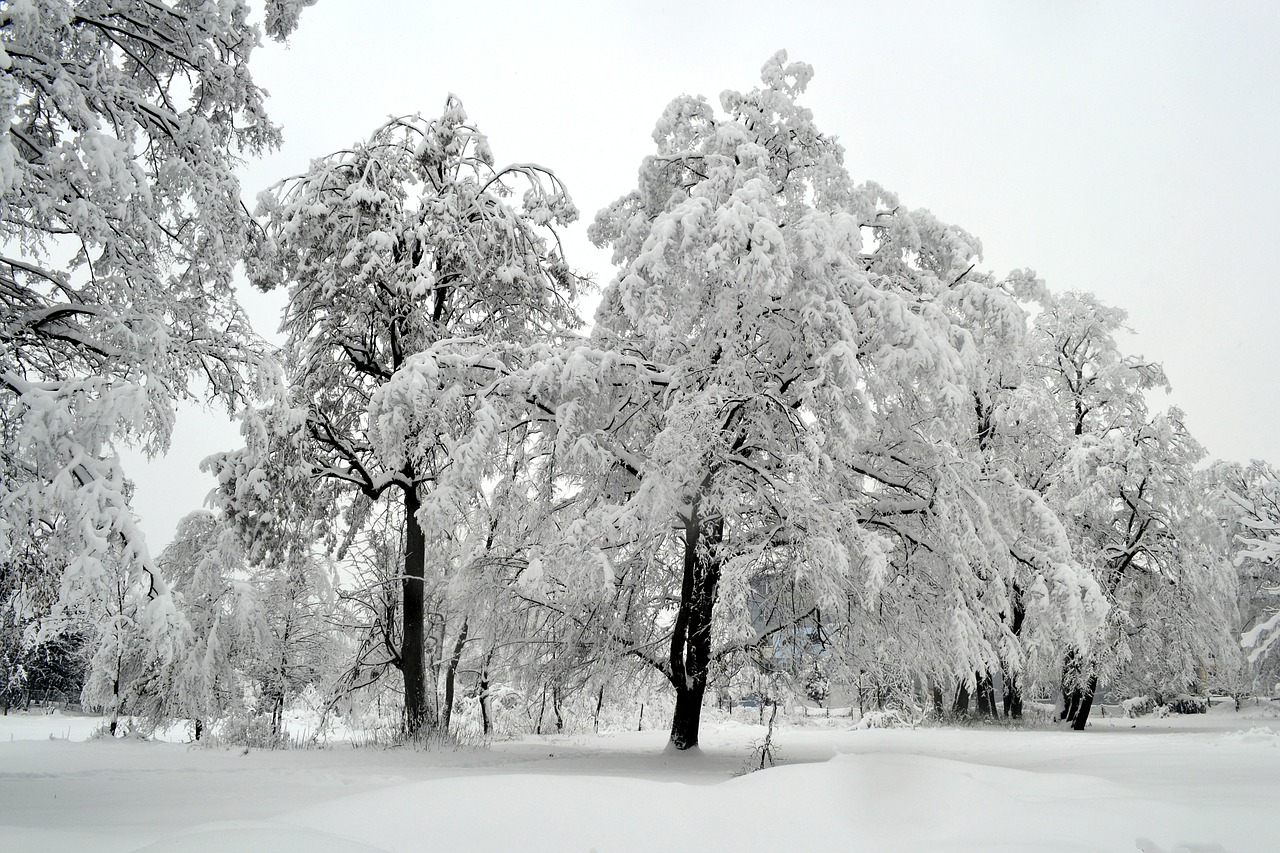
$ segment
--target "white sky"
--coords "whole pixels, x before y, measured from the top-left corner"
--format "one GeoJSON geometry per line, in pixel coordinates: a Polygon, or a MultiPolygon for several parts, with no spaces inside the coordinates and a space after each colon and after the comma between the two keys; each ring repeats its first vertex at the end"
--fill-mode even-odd
{"type": "MultiPolygon", "coordinates": [[[[1128,311],[1134,336],[1124,348],[1163,363],[1175,388],[1172,398],[1212,457],[1280,462],[1280,348],[1275,330],[1280,317],[1280,4],[1179,2],[668,2],[416,2],[412,0],[318,0],[286,49],[272,43],[255,53],[251,67],[287,140],[281,151],[243,170],[246,196],[305,168],[309,159],[352,144],[393,114],[438,114],[448,93],[455,93],[490,140],[498,161],[535,161],[558,172],[584,215],[567,240],[570,263],[606,283],[612,274],[607,255],[588,245],[584,231],[596,210],[633,187],[639,161],[653,148],[649,134],[665,103],[684,92],[715,100],[722,90],[754,87],[761,64],[780,47],[817,70],[805,101],[823,131],[841,138],[853,178],[877,180],[910,207],[925,207],[981,238],[990,271],[1033,267],[1053,290],[1085,289],[1128,311]]],[[[224,417],[192,411],[181,416],[170,455],[147,464],[130,454],[125,465],[137,484],[136,508],[157,554],[182,515],[201,506],[214,481],[197,471],[202,456],[240,443],[224,417]]],[[[274,332],[281,298],[249,294],[245,301],[260,332],[274,332]]]]}

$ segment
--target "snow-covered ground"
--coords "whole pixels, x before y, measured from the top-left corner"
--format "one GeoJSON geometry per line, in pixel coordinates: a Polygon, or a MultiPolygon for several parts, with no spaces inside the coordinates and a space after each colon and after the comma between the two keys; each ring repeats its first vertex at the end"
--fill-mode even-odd
{"type": "Polygon", "coordinates": [[[666,755],[663,732],[533,738],[495,743],[490,749],[412,750],[333,745],[325,749],[276,751],[194,748],[184,744],[133,740],[85,741],[98,720],[57,714],[0,716],[0,850],[9,851],[488,851],[908,851],[912,853],[1086,851],[1273,853],[1280,848],[1280,703],[1236,711],[1220,706],[1207,715],[1158,719],[1097,718],[1087,732],[991,727],[851,730],[850,720],[810,720],[779,727],[775,734],[783,764],[761,772],[738,776],[764,729],[715,714],[705,725],[700,755],[666,755]]]}

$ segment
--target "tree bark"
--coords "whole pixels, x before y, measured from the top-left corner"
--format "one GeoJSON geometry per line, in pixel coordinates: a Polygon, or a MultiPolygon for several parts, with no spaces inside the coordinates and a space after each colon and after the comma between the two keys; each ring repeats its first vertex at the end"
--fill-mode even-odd
{"type": "Polygon", "coordinates": [[[711,654],[711,627],[721,567],[714,552],[723,532],[722,522],[718,521],[703,523],[695,503],[685,521],[685,540],[681,597],[671,642],[670,663],[670,680],[677,694],[670,735],[670,745],[678,750],[687,750],[698,746],[701,709],[708,679],[711,654]]]}
{"type": "Polygon", "coordinates": [[[482,723],[482,732],[486,737],[492,733],[493,727],[490,710],[489,684],[489,670],[495,651],[491,649],[485,659],[479,677],[478,690],[482,723]]]}
{"type": "Polygon", "coordinates": [[[1023,702],[1021,686],[1016,676],[1006,675],[1004,683],[1003,708],[1006,718],[1013,719],[1021,719],[1023,715],[1023,702]]]}
{"type": "Polygon", "coordinates": [[[976,689],[977,711],[980,716],[989,716],[994,718],[998,716],[995,698],[993,680],[989,673],[978,673],[976,680],[976,689]]]}
{"type": "Polygon", "coordinates": [[[1091,710],[1092,703],[1097,686],[1097,675],[1091,675],[1083,688],[1077,688],[1079,699],[1076,712],[1073,719],[1072,728],[1077,731],[1084,730],[1091,710]]]}
{"type": "Polygon", "coordinates": [[[446,670],[444,704],[441,716],[441,728],[442,732],[448,732],[450,727],[455,689],[456,674],[468,635],[468,622],[465,618],[462,625],[446,670]]]}
{"type": "Polygon", "coordinates": [[[952,708],[952,714],[956,716],[967,715],[969,709],[970,697],[970,693],[966,681],[961,681],[957,688],[952,708]]]}
{"type": "MultiPolygon", "coordinates": [[[[1063,708],[1059,718],[1064,721],[1075,722],[1082,706],[1085,692],[1084,687],[1083,672],[1086,662],[1082,654],[1076,648],[1071,648],[1066,655],[1063,666],[1062,683],[1063,708]]],[[[1096,678],[1092,681],[1096,684],[1096,678]]]]}
{"type": "Polygon", "coordinates": [[[279,737],[282,731],[282,726],[284,702],[284,696],[282,691],[277,691],[272,700],[271,725],[271,731],[273,738],[279,737]]]}
{"type": "MultiPolygon", "coordinates": [[[[117,665],[113,681],[113,696],[109,732],[112,737],[116,736],[121,709],[121,679],[122,655],[118,650],[117,665]]],[[[30,692],[28,691],[27,697],[29,711],[30,692]]]]}
{"type": "Polygon", "coordinates": [[[406,540],[402,584],[402,629],[401,667],[405,692],[405,732],[411,736],[417,735],[427,724],[425,693],[426,682],[424,660],[424,607],[425,539],[416,516],[421,503],[413,486],[403,490],[406,528],[406,540]]]}
{"type": "MultiPolygon", "coordinates": [[[[1006,663],[1002,666],[1003,680],[1003,708],[1005,717],[1009,719],[1021,719],[1023,714],[1023,701],[1019,673],[1011,672],[1006,663]]],[[[1025,607],[1023,603],[1023,593],[1021,587],[1015,583],[1012,588],[1012,619],[1010,629],[1013,636],[1019,636],[1025,620],[1025,607]]]]}

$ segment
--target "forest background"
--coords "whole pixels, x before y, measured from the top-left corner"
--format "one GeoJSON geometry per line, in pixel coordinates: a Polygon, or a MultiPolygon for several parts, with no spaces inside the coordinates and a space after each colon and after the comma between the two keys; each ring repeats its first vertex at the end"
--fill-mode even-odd
{"type": "MultiPolygon", "coordinates": [[[[624,65],[619,45],[586,36],[587,54],[560,55],[527,84],[521,64],[490,74],[457,72],[477,56],[387,46],[385,19],[370,13],[370,57],[416,57],[458,77],[413,119],[378,130],[401,97],[375,84],[339,100],[353,76],[302,73],[303,55],[329,68],[361,38],[349,20],[335,38],[317,6],[289,49],[255,56],[255,79],[307,79],[325,98],[271,113],[304,143],[255,163],[271,177],[310,172],[260,207],[258,226],[241,221],[233,159],[277,147],[246,68],[245,23],[234,15],[191,29],[206,7],[124,6],[28,2],[5,7],[11,126],[6,141],[6,238],[27,254],[8,260],[6,335],[6,579],[15,650],[69,636],[94,651],[86,697],[119,713],[215,720],[248,706],[278,723],[284,698],[330,678],[323,693],[374,696],[414,669],[406,610],[421,576],[393,566],[428,547],[464,546],[435,565],[436,622],[426,619],[425,705],[407,714],[447,728],[460,672],[484,719],[498,649],[556,646],[510,662],[527,681],[599,693],[621,659],[666,676],[680,702],[699,702],[718,664],[787,670],[793,689],[825,680],[832,660],[905,696],[921,693],[920,677],[959,696],[1029,679],[1090,697],[1099,679],[1145,672],[1154,692],[1245,688],[1247,661],[1225,659],[1274,638],[1265,592],[1274,581],[1274,470],[1204,464],[1190,433],[1239,456],[1273,456],[1266,331],[1238,333],[1235,324],[1275,314],[1264,246],[1275,166],[1241,157],[1275,134],[1273,111],[1254,107],[1273,74],[1251,9],[1207,38],[1199,20],[1175,15],[1128,27],[1124,10],[1068,19],[1011,11],[956,22],[938,45],[910,43],[928,62],[878,62],[816,44],[802,57],[838,83],[826,94],[782,54],[764,66],[762,88],[723,100],[724,120],[692,100],[662,113],[677,91],[719,91],[722,58],[665,87],[675,68],[626,21],[600,24],[654,51],[624,65]],[[311,416],[337,399],[300,379],[319,351],[308,281],[332,297],[326,266],[348,267],[353,244],[330,244],[308,188],[343,180],[369,151],[398,148],[414,177],[347,194],[361,216],[446,163],[479,217],[438,220],[455,237],[482,220],[512,255],[434,248],[434,278],[404,280],[407,295],[443,294],[442,273],[516,286],[487,314],[458,308],[459,328],[425,327],[415,345],[430,358],[402,361],[343,406],[360,436],[354,445],[311,416]],[[770,347],[772,369],[798,358],[795,375],[753,372],[688,383],[722,363],[719,349],[688,359],[743,317],[689,283],[728,274],[722,253],[750,260],[722,291],[784,298],[790,259],[828,257],[833,304],[849,313],[809,324],[827,337],[805,350],[782,349],[772,310],[742,339],[770,347]],[[191,515],[156,564],[127,505],[162,539],[169,523],[151,504],[193,509],[209,488],[180,474],[183,428],[162,480],[125,455],[137,488],[125,485],[114,452],[128,434],[163,452],[183,389],[251,403],[245,453],[220,458],[222,515],[191,515]],[[284,386],[231,307],[231,263],[247,251],[258,284],[289,294],[284,386]],[[497,149],[543,165],[509,172],[530,194],[486,197],[493,162],[448,88],[457,88],[497,149]],[[577,323],[565,311],[591,268],[598,286],[615,281],[588,349],[559,349],[577,323]],[[66,31],[98,33],[107,62],[123,62],[119,89],[101,89],[94,62],[70,55],[55,68],[35,45],[68,44],[66,31]],[[729,389],[742,382],[759,390],[776,383],[792,444],[764,416],[742,422],[729,389]],[[325,532],[303,492],[325,471],[359,488],[325,532]],[[614,598],[560,576],[534,590],[546,555],[581,573],[605,546],[614,598]],[[293,654],[288,640],[339,620],[354,648],[293,654]],[[616,276],[573,227],[566,186],[584,211],[601,210],[592,238],[625,269],[616,276]],[[334,599],[335,561],[355,552],[374,579],[334,599]],[[1102,303],[1138,287],[1126,310],[1157,350],[1137,359],[1122,316],[1102,303]],[[562,483],[552,468],[494,466],[494,434],[507,436],[506,456],[579,466],[562,483]],[[913,125],[889,134],[864,104],[909,104],[913,125]],[[375,515],[363,502],[393,487],[405,492],[407,516],[375,515]],[[499,563],[517,575],[458,587],[453,571],[499,563]],[[814,615],[856,601],[867,613],[830,633],[814,615]],[[476,558],[476,511],[503,544],[500,559],[476,558]],[[242,482],[277,476],[264,493],[299,515],[252,505],[242,482]],[[907,625],[912,667],[887,676],[884,660],[907,625]],[[71,236],[81,241],[80,267],[46,266],[71,236]],[[727,626],[713,615],[722,576],[736,585],[727,626]],[[477,632],[473,611],[535,620],[477,632]],[[703,230],[691,200],[738,213],[703,230]],[[118,205],[149,180],[154,205],[123,213],[118,205]],[[448,484],[450,505],[421,506],[426,481],[448,484]],[[1151,654],[1173,641],[1186,653],[1156,675],[1151,654]],[[235,657],[274,636],[274,663],[235,657]],[[1168,374],[1189,414],[1163,413],[1168,374]],[[519,483],[520,506],[495,504],[499,482],[519,483]],[[598,67],[645,68],[641,82],[592,73],[598,67]],[[653,405],[663,413],[630,437],[632,413],[653,405]],[[650,597],[640,611],[618,611],[621,590],[650,597]],[[671,199],[644,195],[672,178],[663,163],[679,165],[671,199]],[[735,168],[708,174],[690,163],[727,156],[735,168]],[[641,162],[639,201],[606,205],[631,185],[641,162]],[[155,337],[177,317],[200,334],[155,337]],[[303,464],[285,463],[274,440],[291,441],[303,464]],[[574,534],[535,542],[521,537],[542,527],[574,534]],[[554,512],[583,513],[588,530],[554,520],[554,512]],[[359,470],[371,455],[390,467],[387,477],[359,470]],[[1215,198],[1226,186],[1226,212],[1187,200],[1215,198]],[[420,441],[427,435],[454,445],[439,457],[420,441]],[[435,404],[453,421],[414,423],[435,404]],[[499,332],[511,350],[474,351],[499,332]],[[516,591],[514,611],[482,598],[516,591]],[[660,114],[657,155],[644,135],[660,114]],[[706,444],[664,445],[683,431],[706,444]],[[908,199],[863,182],[864,170],[908,199]],[[574,180],[602,194],[585,205],[574,180]],[[849,151],[846,177],[831,130],[849,151]],[[320,432],[321,459],[301,449],[320,432]],[[846,214],[866,236],[839,231],[846,214]],[[976,98],[945,86],[968,79],[976,98]],[[88,94],[65,101],[68,80],[88,94]],[[807,396],[785,397],[800,376],[807,396]],[[926,107],[915,92],[944,92],[926,107]]],[[[389,228],[357,232],[374,273],[414,257],[389,228]]],[[[378,79],[422,86],[422,74],[370,64],[378,79]]],[[[283,37],[301,4],[281,3],[268,27],[283,37]]],[[[239,443],[197,426],[201,454],[239,443]]],[[[336,343],[368,379],[370,361],[336,343]]],[[[397,33],[447,31],[439,19],[397,33]]],[[[724,40],[740,56],[756,37],[724,40]]],[[[874,15],[848,26],[877,31],[874,15]]]]}

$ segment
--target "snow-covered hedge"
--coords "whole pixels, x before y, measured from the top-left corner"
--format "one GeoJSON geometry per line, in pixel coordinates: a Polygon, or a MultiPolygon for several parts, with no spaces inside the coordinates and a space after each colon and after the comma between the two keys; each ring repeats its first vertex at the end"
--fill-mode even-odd
{"type": "Polygon", "coordinates": [[[1202,714],[1207,713],[1209,706],[1208,698],[1186,694],[1179,694],[1171,699],[1165,704],[1169,712],[1179,714],[1202,714]]]}

